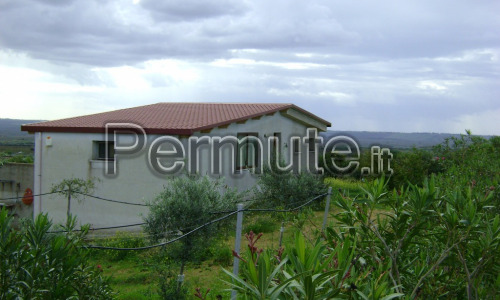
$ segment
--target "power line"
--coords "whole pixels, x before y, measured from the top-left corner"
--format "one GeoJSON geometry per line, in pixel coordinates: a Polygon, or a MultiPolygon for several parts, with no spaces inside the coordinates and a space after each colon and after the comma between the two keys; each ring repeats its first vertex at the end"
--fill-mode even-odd
{"type": "MultiPolygon", "coordinates": [[[[107,227],[89,228],[89,231],[101,230],[112,229],[122,228],[138,226],[146,224],[146,223],[142,222],[144,223],[139,223],[123,225],[113,226],[107,227]]],[[[77,229],[75,230],[68,230],[50,231],[46,233],[58,233],[77,232],[82,231],[81,229],[77,229]]]]}
{"type": "MultiPolygon", "coordinates": [[[[142,206],[148,206],[150,205],[140,203],[136,203],[124,201],[109,199],[101,197],[74,191],[74,193],[80,194],[89,197],[104,201],[112,202],[117,203],[129,205],[142,206]]],[[[67,190],[62,190],[60,191],[56,191],[38,194],[32,195],[33,197],[54,194],[56,193],[67,192],[67,190]]],[[[21,196],[19,197],[0,198],[0,201],[9,200],[16,200],[23,197],[21,196]]]]}
{"type": "Polygon", "coordinates": [[[319,195],[304,203],[294,208],[281,210],[271,209],[245,209],[242,211],[257,212],[275,212],[282,213],[294,211],[299,209],[324,196],[328,194],[329,193],[326,193],[319,195]]]}
{"type": "MultiPolygon", "coordinates": [[[[64,190],[62,191],[57,191],[44,193],[32,195],[29,195],[35,197],[40,196],[52,194],[63,192],[64,192],[64,190]]],[[[23,196],[19,196],[19,197],[1,198],[0,201],[9,200],[14,200],[18,199],[23,198],[23,196]]]]}
{"type": "MultiPolygon", "coordinates": [[[[329,193],[325,193],[317,196],[298,206],[294,208],[281,210],[273,209],[244,209],[240,211],[255,212],[273,212],[282,213],[294,211],[299,209],[324,196],[328,194],[329,193]]],[[[212,214],[217,214],[233,212],[234,211],[219,211],[215,212],[212,212],[212,214]]],[[[297,203],[300,201],[295,201],[297,202],[293,202],[293,203],[297,203]]]]}
{"type": "Polygon", "coordinates": [[[129,205],[142,206],[151,206],[149,205],[140,203],[136,203],[124,201],[109,199],[101,197],[83,193],[79,192],[74,192],[88,197],[89,197],[104,201],[112,202],[117,203],[129,205]]]}

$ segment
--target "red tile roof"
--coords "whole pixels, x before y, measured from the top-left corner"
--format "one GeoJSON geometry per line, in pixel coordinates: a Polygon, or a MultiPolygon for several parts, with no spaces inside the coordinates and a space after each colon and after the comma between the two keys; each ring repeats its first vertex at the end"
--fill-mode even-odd
{"type": "Polygon", "coordinates": [[[74,132],[97,133],[104,132],[105,124],[111,122],[134,123],[143,127],[147,133],[156,134],[169,134],[190,135],[196,131],[205,130],[264,115],[293,108],[326,125],[331,126],[329,122],[322,119],[292,104],[274,103],[159,103],[155,104],[95,114],[58,120],[31,124],[21,126],[21,131],[38,132],[74,132]]]}

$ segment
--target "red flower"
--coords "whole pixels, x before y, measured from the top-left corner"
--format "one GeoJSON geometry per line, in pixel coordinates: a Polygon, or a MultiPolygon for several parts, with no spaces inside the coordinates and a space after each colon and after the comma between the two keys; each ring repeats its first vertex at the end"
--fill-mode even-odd
{"type": "Polygon", "coordinates": [[[246,263],[246,260],[241,257],[236,251],[232,250],[232,255],[237,258],[246,263]]]}

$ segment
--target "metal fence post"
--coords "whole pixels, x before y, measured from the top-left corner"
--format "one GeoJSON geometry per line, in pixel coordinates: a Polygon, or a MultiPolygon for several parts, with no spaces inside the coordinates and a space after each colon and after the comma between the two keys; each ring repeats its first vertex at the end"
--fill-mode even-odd
{"type": "Polygon", "coordinates": [[[325,208],[324,217],[323,222],[322,229],[323,235],[324,233],[326,228],[327,222],[327,218],[328,216],[330,203],[332,191],[332,187],[329,187],[328,190],[326,203],[325,208]]]}
{"type": "Polygon", "coordinates": [[[279,248],[283,247],[282,246],[283,236],[285,227],[284,229],[284,222],[281,223],[280,233],[279,244],[279,248]]]}
{"type": "MultiPolygon", "coordinates": [[[[236,228],[235,245],[234,250],[239,256],[240,252],[241,238],[242,233],[243,211],[243,205],[244,204],[241,203],[237,204],[237,221],[236,228]]],[[[233,274],[237,276],[238,276],[239,270],[239,259],[236,257],[234,257],[233,268],[233,274]]],[[[237,291],[233,289],[231,293],[231,299],[235,300],[237,295],[237,291]]]]}

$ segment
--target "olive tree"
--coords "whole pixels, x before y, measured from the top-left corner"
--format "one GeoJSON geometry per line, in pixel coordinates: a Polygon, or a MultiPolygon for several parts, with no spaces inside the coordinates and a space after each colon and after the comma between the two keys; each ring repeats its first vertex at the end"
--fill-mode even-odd
{"type": "MultiPolygon", "coordinates": [[[[205,176],[190,176],[186,175],[169,180],[164,189],[150,204],[150,211],[144,219],[145,223],[144,228],[154,242],[165,240],[174,235],[183,235],[204,224],[209,222],[218,216],[212,212],[233,209],[234,203],[242,196],[234,189],[228,188],[221,179],[213,180],[205,176]]],[[[203,227],[189,235],[177,241],[175,246],[179,247],[175,252],[170,254],[174,260],[180,261],[181,265],[180,273],[182,276],[185,263],[193,259],[196,251],[209,248],[221,232],[221,226],[228,223],[219,222],[203,227]]]]}

